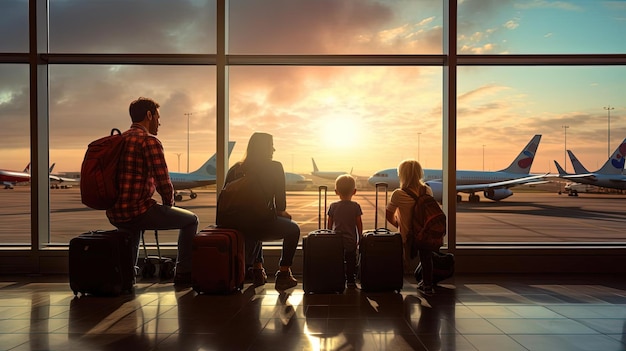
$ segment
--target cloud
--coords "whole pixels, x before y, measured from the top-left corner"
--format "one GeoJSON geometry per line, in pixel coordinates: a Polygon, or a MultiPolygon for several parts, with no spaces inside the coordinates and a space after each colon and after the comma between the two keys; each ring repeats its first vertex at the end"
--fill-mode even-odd
{"type": "Polygon", "coordinates": [[[136,0],[132,1],[112,0],[110,1],[55,1],[50,3],[50,51],[55,52],[108,53],[202,53],[214,52],[215,42],[215,30],[212,25],[215,12],[211,1],[203,1],[181,0],[177,1],[157,0],[136,0]]]}
{"type": "Polygon", "coordinates": [[[575,4],[571,2],[559,1],[532,0],[531,1],[514,3],[515,8],[522,9],[546,9],[546,8],[563,10],[570,11],[583,11],[582,7],[575,4]]]}

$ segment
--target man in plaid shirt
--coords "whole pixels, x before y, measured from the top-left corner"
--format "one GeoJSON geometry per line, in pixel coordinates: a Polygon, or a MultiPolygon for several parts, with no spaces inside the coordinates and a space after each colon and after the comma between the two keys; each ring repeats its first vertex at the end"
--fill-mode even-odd
{"type": "Polygon", "coordinates": [[[140,98],[130,103],[129,112],[133,123],[129,129],[123,133],[125,143],[118,169],[118,184],[119,196],[114,206],[106,211],[110,223],[119,228],[124,228],[137,232],[135,239],[134,262],[137,262],[140,237],[140,230],[159,230],[180,229],[178,240],[178,255],[176,263],[176,274],[174,280],[174,285],[186,285],[191,283],[191,265],[192,241],[197,231],[198,219],[195,214],[187,210],[174,206],[174,189],[170,179],[162,144],[156,136],[160,125],[159,104],[149,98],[140,98]],[[155,190],[161,195],[161,205],[153,198],[155,190]]]}

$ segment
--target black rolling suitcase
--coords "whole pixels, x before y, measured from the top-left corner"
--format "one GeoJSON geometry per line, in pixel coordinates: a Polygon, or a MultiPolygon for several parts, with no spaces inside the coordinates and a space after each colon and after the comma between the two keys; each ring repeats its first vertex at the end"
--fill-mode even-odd
{"type": "Polygon", "coordinates": [[[377,183],[376,188],[375,211],[375,229],[371,230],[365,231],[360,246],[360,275],[361,289],[368,292],[389,291],[400,291],[403,286],[404,275],[403,260],[403,251],[402,238],[400,233],[391,231],[386,227],[386,218],[384,228],[378,228],[378,212],[379,188],[384,187],[385,191],[385,208],[387,201],[387,183],[377,183]]]}
{"type": "Polygon", "coordinates": [[[115,296],[125,292],[132,292],[134,285],[134,271],[132,234],[122,230],[101,230],[84,233],[70,240],[69,247],[69,277],[70,287],[74,295],[85,294],[108,296],[115,296]]]}
{"type": "Polygon", "coordinates": [[[327,186],[320,186],[318,197],[319,201],[318,208],[318,229],[309,233],[303,240],[303,289],[305,293],[342,293],[345,289],[345,279],[344,252],[342,238],[334,231],[326,228],[327,194],[327,186]],[[322,189],[324,192],[324,222],[322,225],[322,189]]]}
{"type": "MultiPolygon", "coordinates": [[[[436,284],[441,281],[449,278],[453,276],[455,271],[455,259],[453,253],[443,253],[439,251],[433,251],[432,257],[433,265],[433,284],[436,284]]],[[[423,270],[422,266],[420,261],[414,273],[415,277],[418,282],[422,280],[423,270]]]]}

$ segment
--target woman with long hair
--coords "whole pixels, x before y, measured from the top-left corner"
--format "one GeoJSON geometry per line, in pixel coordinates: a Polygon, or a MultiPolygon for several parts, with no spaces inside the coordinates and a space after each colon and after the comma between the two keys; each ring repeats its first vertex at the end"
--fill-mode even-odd
{"type": "Polygon", "coordinates": [[[244,175],[248,177],[255,177],[264,191],[268,203],[272,203],[276,213],[275,219],[258,223],[243,223],[238,229],[244,234],[246,245],[246,265],[252,265],[253,283],[256,287],[265,284],[267,277],[263,266],[262,241],[268,241],[283,240],[282,247],[282,253],[279,264],[279,269],[276,273],[275,288],[279,290],[285,290],[297,285],[297,281],[293,276],[290,269],[292,265],[300,235],[300,228],[291,218],[286,209],[285,175],[282,163],[272,160],[274,151],[273,138],[271,134],[259,132],[254,132],[249,140],[246,153],[242,161],[236,163],[228,172],[225,184],[244,175]]]}

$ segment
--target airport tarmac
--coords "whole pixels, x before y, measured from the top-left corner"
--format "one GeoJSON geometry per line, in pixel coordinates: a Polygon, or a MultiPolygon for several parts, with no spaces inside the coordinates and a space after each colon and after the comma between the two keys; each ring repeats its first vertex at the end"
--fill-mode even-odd
{"type": "MultiPolygon", "coordinates": [[[[552,192],[517,192],[514,188],[515,195],[499,202],[482,199],[480,203],[459,202],[457,209],[457,242],[478,243],[493,242],[502,243],[595,242],[625,242],[624,229],[626,225],[626,195],[594,194],[580,194],[577,198],[552,192]]],[[[85,231],[112,228],[103,211],[89,209],[80,202],[79,187],[68,189],[55,189],[50,191],[51,214],[50,219],[50,243],[64,245],[73,237],[85,231]]],[[[0,189],[0,219],[0,243],[5,244],[30,243],[30,187],[18,186],[13,189],[0,189]]],[[[303,235],[318,228],[318,193],[314,191],[297,192],[288,192],[288,211],[300,226],[303,235]]],[[[199,190],[197,199],[186,198],[176,204],[194,212],[200,217],[200,228],[214,223],[215,209],[215,190],[199,190]]],[[[375,191],[359,191],[353,199],[359,203],[363,210],[364,229],[374,229],[375,191]]],[[[177,231],[162,231],[159,238],[162,243],[176,243],[177,231]]],[[[385,201],[381,196],[378,227],[384,226],[382,209],[385,201]]],[[[338,199],[332,191],[328,193],[328,204],[338,199]]],[[[145,237],[149,242],[153,242],[152,235],[145,237]]]]}

